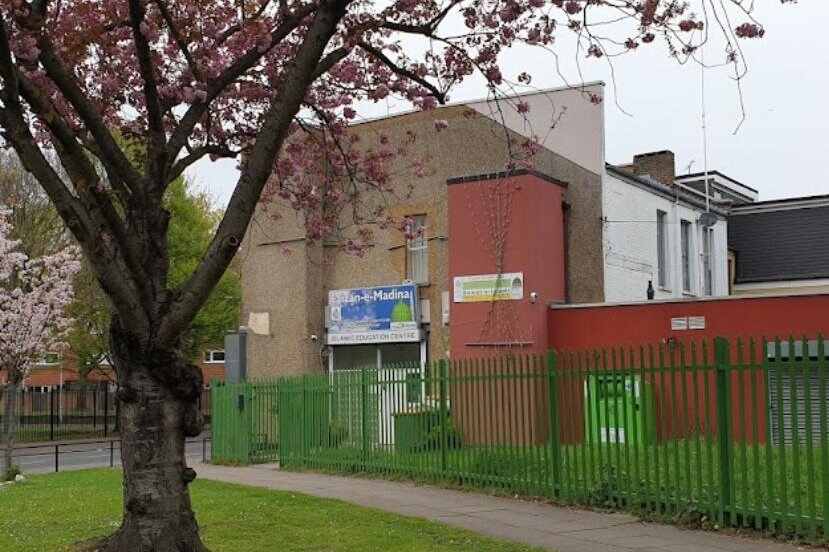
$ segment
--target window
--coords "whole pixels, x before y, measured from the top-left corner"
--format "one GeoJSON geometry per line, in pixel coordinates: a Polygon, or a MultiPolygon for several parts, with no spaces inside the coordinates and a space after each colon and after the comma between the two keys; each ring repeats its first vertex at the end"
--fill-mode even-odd
{"type": "Polygon", "coordinates": [[[657,209],[657,263],[658,267],[657,282],[659,287],[664,288],[668,288],[668,272],[667,249],[667,213],[657,209]]]}
{"type": "Polygon", "coordinates": [[[225,350],[212,350],[210,351],[205,351],[204,356],[204,363],[225,363],[225,350]]]}
{"type": "Polygon", "coordinates": [[[713,296],[713,273],[712,252],[713,228],[704,228],[702,236],[703,242],[703,280],[704,294],[707,296],[713,296]]]}
{"type": "Polygon", "coordinates": [[[45,352],[41,357],[38,363],[40,365],[55,365],[60,363],[61,357],[60,353],[56,352],[45,352]]]}
{"type": "Polygon", "coordinates": [[[428,284],[429,279],[428,266],[428,241],[426,235],[426,215],[411,216],[411,226],[406,233],[410,236],[407,240],[406,248],[407,252],[406,267],[406,278],[417,284],[428,284]]]}
{"type": "Polygon", "coordinates": [[[682,266],[682,280],[683,292],[688,293],[692,292],[691,262],[692,254],[691,249],[692,245],[691,222],[682,219],[681,224],[681,244],[682,266]]]}

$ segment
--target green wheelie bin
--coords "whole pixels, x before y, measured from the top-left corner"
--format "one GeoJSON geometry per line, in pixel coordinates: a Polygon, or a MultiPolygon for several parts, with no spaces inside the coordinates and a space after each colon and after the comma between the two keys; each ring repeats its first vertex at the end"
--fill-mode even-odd
{"type": "Polygon", "coordinates": [[[604,373],[587,376],[585,383],[585,426],[587,437],[595,442],[606,444],[635,444],[646,446],[656,442],[656,423],[654,415],[654,394],[651,384],[642,381],[640,375],[604,373]]]}

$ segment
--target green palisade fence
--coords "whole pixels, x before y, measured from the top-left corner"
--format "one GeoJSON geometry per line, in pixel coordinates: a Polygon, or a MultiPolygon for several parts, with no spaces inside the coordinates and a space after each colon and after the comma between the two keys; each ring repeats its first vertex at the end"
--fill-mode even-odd
{"type": "Polygon", "coordinates": [[[220,386],[213,390],[214,457],[219,461],[244,463],[278,461],[282,467],[415,478],[553,499],[563,503],[602,506],[688,519],[708,519],[727,525],[826,540],[829,511],[829,374],[829,346],[824,338],[791,337],[784,340],[742,339],[671,343],[581,351],[560,351],[542,355],[518,355],[436,362],[430,366],[393,365],[282,379],[274,382],[220,386]]]}

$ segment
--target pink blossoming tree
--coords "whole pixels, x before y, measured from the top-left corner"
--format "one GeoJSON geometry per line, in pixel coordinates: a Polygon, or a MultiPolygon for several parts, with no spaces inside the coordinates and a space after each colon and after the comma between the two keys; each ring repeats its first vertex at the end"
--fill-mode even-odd
{"type": "Polygon", "coordinates": [[[7,214],[0,210],[0,372],[7,378],[1,392],[4,398],[3,420],[4,460],[1,473],[10,473],[12,466],[12,455],[17,423],[16,401],[19,389],[33,366],[45,352],[59,345],[71,321],[65,314],[65,308],[72,300],[72,278],[79,269],[78,252],[71,248],[41,258],[31,259],[21,251],[19,242],[10,239],[11,227],[6,218],[7,214]]]}
{"type": "MultiPolygon", "coordinates": [[[[389,175],[383,163],[392,155],[405,155],[405,145],[382,143],[363,149],[348,147],[345,130],[363,105],[395,95],[424,110],[445,102],[454,86],[475,75],[485,80],[492,94],[508,90],[513,81],[529,84],[533,67],[519,67],[516,76],[501,65],[503,51],[520,44],[553,52],[558,34],[573,33],[587,57],[608,59],[661,42],[682,62],[692,58],[711,27],[724,38],[723,62],[744,69],[737,38],[759,38],[764,30],[751,16],[752,3],[739,0],[267,0],[1,0],[0,5],[0,125],[5,139],[45,190],[83,250],[111,304],[111,351],[118,379],[125,482],[122,528],[100,545],[102,550],[177,552],[204,550],[186,488],[196,475],[184,462],[184,438],[200,433],[203,424],[195,404],[202,383],[200,373],[181,353],[181,337],[236,253],[267,182],[275,182],[275,192],[305,214],[310,237],[325,237],[338,222],[330,208],[349,207],[372,190],[387,191],[389,175]],[[203,157],[240,159],[240,174],[225,214],[198,267],[180,286],[168,286],[169,262],[167,232],[170,216],[162,204],[166,187],[194,163],[203,157]],[[66,176],[62,178],[46,161],[45,150],[55,151],[66,176]],[[143,146],[140,163],[123,150],[123,141],[143,146]]],[[[385,218],[380,207],[359,223],[385,218]]]]}

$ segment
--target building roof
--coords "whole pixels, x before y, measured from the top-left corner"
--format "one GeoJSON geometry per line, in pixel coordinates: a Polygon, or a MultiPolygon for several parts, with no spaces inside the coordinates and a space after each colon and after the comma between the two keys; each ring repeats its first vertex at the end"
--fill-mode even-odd
{"type": "MultiPolygon", "coordinates": [[[[617,166],[606,164],[607,171],[614,176],[625,180],[632,184],[640,187],[671,200],[679,200],[693,208],[704,210],[706,209],[705,195],[692,188],[679,184],[669,186],[647,175],[637,175],[617,166]]],[[[728,212],[714,202],[710,205],[711,211],[723,217],[728,212]]]]}
{"type": "Polygon", "coordinates": [[[493,180],[497,180],[512,177],[524,176],[528,175],[533,176],[541,180],[566,188],[569,184],[559,180],[537,170],[533,169],[516,169],[514,170],[482,174],[453,177],[447,180],[447,185],[493,180]]]}
{"type": "Polygon", "coordinates": [[[744,283],[829,278],[829,196],[816,196],[805,198],[795,198],[744,205],[733,208],[728,220],[728,245],[736,254],[736,283],[744,283]]]}
{"type": "MultiPolygon", "coordinates": [[[[719,176],[754,192],[759,193],[759,191],[739,181],[716,170],[708,170],[708,176],[719,176]]],[[[677,180],[693,180],[705,178],[705,172],[697,172],[683,175],[677,175],[677,180]]]]}
{"type": "MultiPolygon", "coordinates": [[[[605,82],[601,80],[593,80],[574,85],[543,88],[508,95],[507,99],[512,100],[537,95],[542,96],[570,90],[583,90],[597,86],[604,86],[605,82]]],[[[353,127],[401,117],[424,113],[424,110],[413,108],[407,108],[387,114],[373,117],[366,117],[350,123],[348,127],[353,127]]],[[[436,112],[447,108],[469,106],[467,105],[490,101],[495,101],[495,99],[487,96],[461,100],[454,100],[442,105],[438,105],[430,112],[436,112]]]]}
{"type": "Polygon", "coordinates": [[[829,206],[829,195],[817,195],[813,196],[807,196],[786,198],[756,202],[749,204],[740,205],[732,207],[732,214],[739,215],[757,212],[763,212],[820,207],[829,206]]]}
{"type": "Polygon", "coordinates": [[[758,198],[760,192],[734,179],[715,170],[708,171],[708,187],[706,187],[706,180],[705,173],[693,173],[676,177],[676,182],[693,188],[704,194],[710,192],[712,199],[719,201],[728,201],[734,204],[754,203],[758,198]]]}

